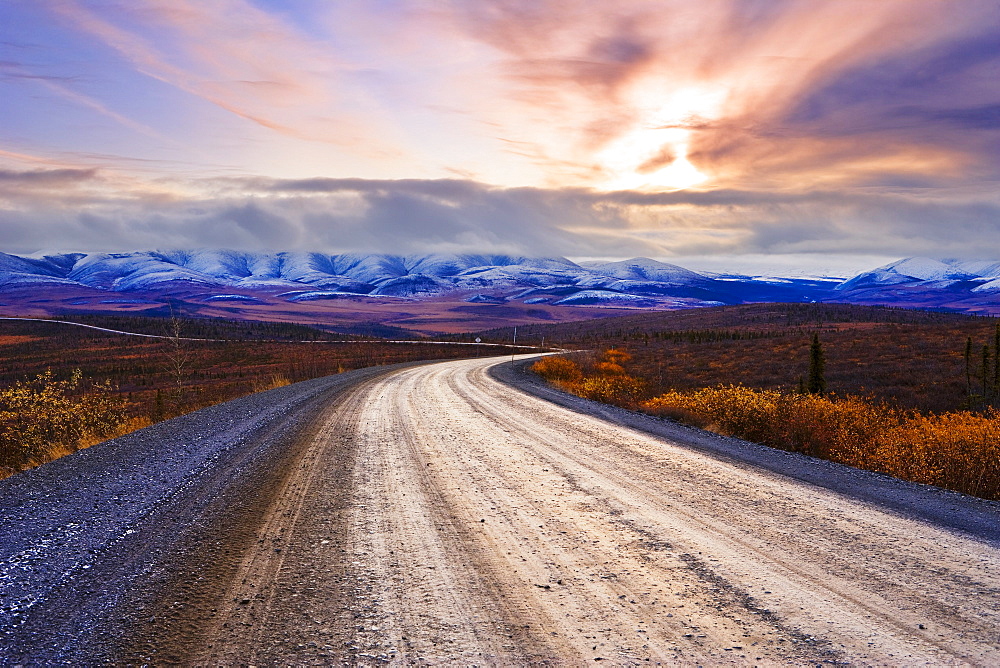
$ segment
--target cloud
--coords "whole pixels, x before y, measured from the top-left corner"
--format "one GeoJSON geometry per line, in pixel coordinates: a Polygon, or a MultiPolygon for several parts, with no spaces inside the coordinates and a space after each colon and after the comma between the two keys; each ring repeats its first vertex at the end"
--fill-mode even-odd
{"type": "MultiPolygon", "coordinates": [[[[620,0],[611,4],[579,0],[485,0],[473,3],[429,3],[422,1],[262,4],[249,1],[142,0],[89,3],[78,0],[47,0],[67,26],[105,46],[131,68],[230,115],[236,123],[225,127],[226,149],[238,155],[277,153],[287,176],[302,164],[315,165],[315,174],[404,178],[466,174],[497,185],[667,190],[682,188],[818,188],[909,181],[937,173],[947,181],[995,169],[996,142],[980,139],[995,128],[1000,100],[992,80],[1000,55],[997,7],[989,0],[964,0],[961,13],[939,0],[901,0],[818,2],[811,0],[620,0]],[[336,155],[311,154],[305,161],[290,156],[302,146],[264,144],[266,134],[338,146],[336,155]]],[[[56,92],[135,130],[160,131],[101,97],[54,82],[56,92]]],[[[177,113],[201,119],[205,111],[194,105],[177,113]]],[[[267,171],[268,161],[259,158],[255,171],[267,171]]]]}
{"type": "Polygon", "coordinates": [[[79,30],[85,31],[119,53],[141,73],[186,92],[236,116],[283,135],[306,140],[356,146],[364,136],[369,144],[377,144],[377,125],[346,106],[330,92],[348,65],[277,17],[243,0],[225,0],[209,3],[186,0],[138,0],[134,2],[114,2],[98,11],[75,0],[52,0],[57,13],[79,30]]]}
{"type": "Polygon", "coordinates": [[[699,187],[801,187],[807,189],[832,183],[865,184],[874,172],[886,171],[885,154],[893,156],[900,175],[911,175],[914,155],[921,169],[944,170],[949,178],[990,152],[966,140],[950,142],[950,135],[993,124],[997,89],[989,83],[1000,55],[989,26],[996,26],[996,5],[977,0],[964,5],[961,13],[936,0],[818,3],[806,0],[775,2],[721,0],[697,2],[625,0],[597,7],[581,0],[512,1],[463,4],[449,19],[459,38],[479,40],[502,54],[497,66],[507,85],[501,100],[490,97],[491,110],[477,112],[492,117],[505,136],[531,146],[535,163],[563,178],[550,183],[608,187],[627,182],[658,190],[688,186],[668,160],[652,160],[658,155],[687,159],[705,176],[699,187]],[[929,124],[951,121],[957,126],[953,132],[926,133],[929,124]],[[898,108],[903,99],[910,104],[908,131],[898,108]],[[955,110],[941,105],[947,100],[964,104],[985,97],[955,110]],[[565,169],[566,163],[594,169],[565,169]]]}
{"type": "MultiPolygon", "coordinates": [[[[89,202],[95,189],[102,186],[104,179],[96,168],[60,168],[52,169],[16,170],[0,169],[0,234],[6,236],[8,221],[4,215],[5,209],[14,210],[23,210],[38,214],[52,203],[57,202],[64,206],[77,206],[89,202]]],[[[45,219],[39,218],[38,223],[44,227],[45,219]]]]}
{"type": "Polygon", "coordinates": [[[64,109],[86,108],[86,125],[103,123],[101,140],[128,126],[128,140],[109,147],[69,128],[53,140],[21,112],[11,135],[28,137],[0,158],[23,169],[0,173],[0,232],[19,251],[55,238],[94,249],[112,240],[122,248],[237,244],[242,247],[373,251],[492,250],[571,255],[633,255],[856,252],[1000,255],[997,184],[1000,179],[999,10],[993,0],[964,0],[961,12],[941,0],[701,0],[616,0],[492,0],[440,3],[412,0],[322,3],[197,2],[193,0],[46,0],[92,59],[73,60],[44,28],[24,37],[52,46],[55,55],[29,66],[23,48],[0,64],[11,89],[49,92],[48,110],[74,130],[85,123],[64,109]],[[140,79],[151,95],[133,100],[118,87],[140,79]],[[64,163],[34,156],[72,156],[64,163]],[[173,104],[156,109],[161,94],[173,104]]]}
{"type": "Polygon", "coordinates": [[[57,169],[24,171],[0,170],[0,186],[12,186],[34,188],[61,188],[71,185],[92,181],[97,176],[97,169],[57,169]]]}
{"type": "Polygon", "coordinates": [[[21,80],[28,80],[68,82],[74,80],[74,77],[66,76],[44,74],[31,71],[27,64],[17,61],[0,61],[0,81],[21,80]]]}
{"type": "Polygon", "coordinates": [[[130,250],[149,248],[233,247],[246,249],[393,252],[503,251],[532,255],[600,256],[825,253],[1000,257],[1000,203],[995,198],[961,199],[945,191],[930,191],[916,199],[903,193],[826,191],[796,192],[721,190],[706,192],[601,192],[588,189],[502,188],[464,180],[223,179],[197,184],[202,196],[164,198],[156,191],[135,190],[126,197],[92,195],[83,209],[70,188],[60,194],[59,185],[100,181],[100,175],[70,170],[53,170],[43,173],[0,173],[0,194],[7,183],[38,183],[38,194],[30,205],[23,198],[0,210],[6,252],[31,252],[50,247],[54,238],[70,250],[130,250]]]}

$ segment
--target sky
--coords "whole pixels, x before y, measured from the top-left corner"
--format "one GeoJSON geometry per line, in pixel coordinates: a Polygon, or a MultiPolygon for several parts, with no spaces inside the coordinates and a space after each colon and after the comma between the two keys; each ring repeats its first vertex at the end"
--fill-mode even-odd
{"type": "Polygon", "coordinates": [[[15,0],[0,0],[0,250],[17,253],[219,247],[245,249],[413,253],[482,251],[589,258],[700,258],[727,266],[738,262],[870,267],[884,259],[916,255],[1000,260],[1000,4],[992,0],[15,0]]]}

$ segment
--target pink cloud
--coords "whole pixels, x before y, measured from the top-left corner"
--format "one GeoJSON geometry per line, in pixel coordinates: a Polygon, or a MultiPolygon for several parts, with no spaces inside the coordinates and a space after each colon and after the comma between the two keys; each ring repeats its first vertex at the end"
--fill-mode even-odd
{"type": "Polygon", "coordinates": [[[798,113],[809,100],[851,73],[957,40],[989,23],[993,2],[968,0],[960,13],[941,0],[865,0],[748,2],[744,0],[622,0],[598,3],[588,0],[484,0],[477,2],[402,0],[387,4],[358,1],[309,4],[310,33],[246,0],[138,0],[111,4],[100,11],[78,0],[52,0],[66,20],[114,49],[138,70],[280,136],[337,145],[338,158],[311,162],[343,176],[358,166],[350,158],[361,155],[379,176],[470,174],[496,184],[666,189],[690,187],[808,187],[812,184],[863,182],[879,170],[960,172],[969,165],[968,146],[930,139],[882,125],[872,134],[862,128],[866,107],[846,109],[835,132],[826,117],[808,122],[798,113]]]}
{"type": "Polygon", "coordinates": [[[381,128],[369,117],[363,117],[336,96],[336,85],[347,65],[337,60],[331,51],[316,44],[274,16],[242,0],[205,3],[188,0],[136,0],[100,14],[74,0],[57,0],[53,6],[67,21],[113,48],[140,72],[204,100],[224,110],[267,129],[293,138],[345,145],[377,145],[381,128]]]}
{"type": "MultiPolygon", "coordinates": [[[[471,84],[482,103],[472,102],[468,114],[489,120],[501,138],[516,143],[519,152],[533,154],[555,183],[589,184],[577,180],[582,172],[591,186],[619,171],[656,173],[654,166],[670,167],[660,156],[689,157],[711,185],[715,176],[728,182],[752,160],[764,159],[764,170],[787,173],[801,165],[804,152],[812,156],[812,167],[854,173],[863,154],[889,150],[895,155],[942,153],[944,149],[900,146],[901,137],[868,144],[837,138],[800,141],[783,125],[789,112],[816,91],[849,71],[957,38],[989,20],[990,2],[970,2],[957,13],[953,5],[935,0],[903,0],[773,3],[764,15],[750,17],[742,10],[749,5],[735,1],[623,0],[611,4],[582,0],[501,1],[451,4],[448,11],[427,11],[419,19],[450,38],[449,43],[475,42],[490,47],[495,59],[478,63],[488,75],[471,84]]],[[[960,164],[960,157],[939,158],[934,163],[960,164]]]]}

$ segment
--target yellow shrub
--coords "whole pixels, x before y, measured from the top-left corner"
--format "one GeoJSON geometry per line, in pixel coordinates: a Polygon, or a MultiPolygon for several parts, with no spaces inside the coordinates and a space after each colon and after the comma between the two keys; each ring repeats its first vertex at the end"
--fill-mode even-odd
{"type": "Polygon", "coordinates": [[[670,392],[642,403],[642,407],[649,412],[681,420],[724,434],[760,441],[770,433],[780,397],[779,393],[771,391],[756,391],[740,386],[730,386],[715,388],[707,388],[691,392],[670,392]]]}
{"type": "Polygon", "coordinates": [[[836,399],[813,395],[795,395],[731,386],[685,392],[669,392],[642,403],[642,408],[651,413],[669,417],[725,434],[788,450],[804,453],[918,482],[931,484],[987,498],[1000,498],[1000,414],[951,413],[940,415],[924,415],[903,411],[855,397],[836,399]]]}
{"type": "Polygon", "coordinates": [[[269,377],[259,377],[251,380],[251,387],[254,393],[255,393],[286,386],[291,384],[291,381],[285,376],[281,374],[273,374],[269,377]]]}
{"type": "Polygon", "coordinates": [[[1000,415],[994,412],[987,415],[968,413],[949,413],[940,415],[914,416],[894,430],[883,434],[864,463],[865,467],[914,481],[940,486],[987,498],[1000,498],[1000,415]]]}
{"type": "Polygon", "coordinates": [[[603,354],[604,361],[620,366],[632,359],[632,356],[626,351],[618,349],[608,349],[603,354]]]}
{"type": "Polygon", "coordinates": [[[645,383],[640,379],[625,375],[612,375],[608,376],[601,376],[587,377],[576,383],[570,384],[566,389],[579,396],[586,398],[622,406],[631,407],[635,406],[642,400],[645,390],[645,383]]]}
{"type": "Polygon", "coordinates": [[[572,360],[565,357],[547,356],[534,363],[531,368],[533,372],[550,381],[564,383],[575,383],[582,379],[582,371],[578,364],[572,360]]]}
{"type": "Polygon", "coordinates": [[[127,420],[124,398],[115,394],[109,383],[94,385],[85,392],[81,388],[82,374],[77,369],[69,380],[57,380],[50,370],[29,381],[21,381],[0,391],[0,468],[10,473],[51,459],[61,452],[72,451],[118,434],[121,427],[127,420]]]}
{"type": "Polygon", "coordinates": [[[612,362],[598,362],[593,365],[594,370],[599,374],[606,375],[625,375],[625,369],[619,364],[612,362]]]}

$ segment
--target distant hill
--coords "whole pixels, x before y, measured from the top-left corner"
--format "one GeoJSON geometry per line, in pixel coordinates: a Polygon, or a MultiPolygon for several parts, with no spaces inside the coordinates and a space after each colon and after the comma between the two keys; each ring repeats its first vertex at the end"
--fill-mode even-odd
{"type": "MultiPolygon", "coordinates": [[[[645,257],[615,262],[575,262],[559,257],[538,258],[500,254],[329,254],[302,252],[247,252],[215,249],[102,253],[71,253],[26,257],[0,253],[0,304],[6,312],[29,310],[54,313],[62,309],[91,311],[177,309],[187,313],[224,311],[232,317],[255,318],[269,308],[275,320],[310,311],[316,320],[323,309],[349,310],[351,304],[412,304],[426,301],[468,303],[487,309],[505,305],[537,318],[553,318],[553,309],[625,309],[666,310],[760,302],[838,302],[943,309],[967,312],[1000,313],[1000,263],[909,258],[851,277],[790,278],[700,273],[645,257]]],[[[374,312],[366,321],[408,327],[384,314],[374,312]]],[[[473,312],[465,308],[463,318],[473,312]]]]}
{"type": "MultiPolygon", "coordinates": [[[[22,285],[75,285],[118,293],[162,295],[200,291],[207,298],[234,291],[295,301],[320,298],[324,295],[421,298],[445,294],[481,294],[504,299],[534,299],[536,303],[555,303],[584,291],[590,303],[631,303],[627,296],[642,296],[649,306],[677,306],[676,299],[725,303],[743,302],[746,291],[734,285],[740,281],[715,279],[671,264],[640,258],[618,262],[578,264],[564,258],[535,258],[507,255],[450,254],[398,255],[353,253],[336,255],[299,252],[260,253],[220,250],[123,252],[119,253],[61,254],[32,259],[0,253],[0,288],[22,285]]],[[[818,289],[824,293],[840,280],[763,281],[747,277],[745,281],[761,294],[795,300],[811,298],[818,289]]]]}

